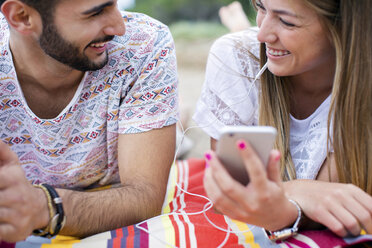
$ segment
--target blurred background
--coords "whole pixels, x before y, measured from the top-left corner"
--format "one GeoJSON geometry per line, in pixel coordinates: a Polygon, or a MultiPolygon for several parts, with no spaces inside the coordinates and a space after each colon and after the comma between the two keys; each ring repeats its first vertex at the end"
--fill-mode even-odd
{"type": "MultiPolygon", "coordinates": [[[[194,112],[197,101],[200,95],[204,79],[205,69],[209,50],[214,41],[219,37],[225,34],[229,33],[229,29],[222,24],[218,14],[221,7],[226,6],[235,0],[119,0],[118,3],[121,10],[144,13],[168,25],[175,41],[178,66],[179,83],[180,105],[181,118],[184,128],[197,126],[191,118],[194,112]]],[[[204,154],[209,148],[209,138],[200,128],[191,128],[186,134],[186,139],[181,151],[183,159],[191,158],[202,158],[204,154]]],[[[255,12],[249,0],[241,0],[240,2],[246,15],[251,25],[255,25],[255,12]]]]}

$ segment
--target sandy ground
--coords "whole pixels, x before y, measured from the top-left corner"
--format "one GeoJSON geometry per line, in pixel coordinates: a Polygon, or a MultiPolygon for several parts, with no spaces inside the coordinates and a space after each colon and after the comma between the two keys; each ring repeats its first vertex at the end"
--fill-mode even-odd
{"type": "MultiPolygon", "coordinates": [[[[181,109],[181,119],[187,119],[185,127],[195,127],[196,125],[192,118],[193,113],[194,113],[197,101],[200,95],[202,86],[204,81],[206,63],[209,50],[214,40],[186,41],[179,41],[175,40],[176,46],[178,67],[179,79],[180,109],[181,109]]],[[[209,148],[209,138],[200,128],[196,127],[189,130],[185,135],[193,141],[193,148],[182,158],[202,158],[204,154],[209,148]]]]}

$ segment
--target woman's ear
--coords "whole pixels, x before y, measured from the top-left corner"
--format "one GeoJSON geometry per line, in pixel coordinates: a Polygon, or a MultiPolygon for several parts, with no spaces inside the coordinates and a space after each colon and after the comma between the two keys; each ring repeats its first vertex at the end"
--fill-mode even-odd
{"type": "Polygon", "coordinates": [[[10,27],[23,34],[29,34],[37,30],[37,19],[40,17],[37,11],[19,0],[8,0],[3,3],[1,7],[1,11],[7,20],[10,27]]]}

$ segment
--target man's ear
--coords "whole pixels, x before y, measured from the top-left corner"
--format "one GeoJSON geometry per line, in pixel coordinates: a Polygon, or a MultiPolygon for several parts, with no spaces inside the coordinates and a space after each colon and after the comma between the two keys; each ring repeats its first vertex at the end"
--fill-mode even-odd
{"type": "Polygon", "coordinates": [[[8,0],[3,3],[1,7],[1,11],[7,20],[7,21],[11,28],[12,28],[23,34],[29,34],[37,30],[38,19],[40,19],[40,16],[36,10],[19,0],[8,0]]]}

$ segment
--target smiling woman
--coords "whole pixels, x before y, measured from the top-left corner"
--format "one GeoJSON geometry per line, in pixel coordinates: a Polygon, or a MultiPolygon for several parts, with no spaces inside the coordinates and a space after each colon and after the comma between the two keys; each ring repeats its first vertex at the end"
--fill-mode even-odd
{"type": "Polygon", "coordinates": [[[210,52],[204,88],[193,119],[210,135],[213,150],[220,137],[219,130],[226,125],[266,125],[275,127],[278,131],[276,143],[266,170],[249,145],[242,140],[238,146],[251,180],[248,185],[242,185],[231,178],[212,150],[206,157],[208,166],[204,183],[208,195],[213,201],[217,209],[232,218],[263,227],[271,231],[270,238],[279,239],[283,233],[292,234],[297,231],[299,221],[304,214],[306,221],[301,222],[303,227],[322,224],[340,236],[358,235],[363,229],[372,234],[372,142],[372,64],[372,2],[368,0],[353,1],[343,0],[252,0],[256,7],[258,29],[254,28],[222,37],[213,46],[210,52]],[[260,75],[264,71],[258,82],[255,78],[260,75]],[[283,232],[275,232],[283,228],[283,232]]]}

